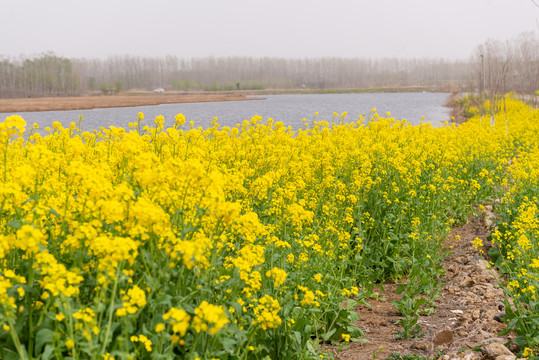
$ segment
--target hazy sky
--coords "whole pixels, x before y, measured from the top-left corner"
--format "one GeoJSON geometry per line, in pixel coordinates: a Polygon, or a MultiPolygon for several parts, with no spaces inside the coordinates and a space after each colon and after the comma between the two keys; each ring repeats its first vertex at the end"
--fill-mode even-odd
{"type": "Polygon", "coordinates": [[[66,57],[91,57],[104,58],[110,55],[125,54],[148,56],[175,55],[181,57],[227,56],[324,57],[421,57],[468,58],[475,46],[490,38],[506,41],[525,31],[539,32],[539,8],[530,0],[272,0],[70,0],[0,0],[0,55],[9,56],[38,54],[49,50],[66,57]]]}

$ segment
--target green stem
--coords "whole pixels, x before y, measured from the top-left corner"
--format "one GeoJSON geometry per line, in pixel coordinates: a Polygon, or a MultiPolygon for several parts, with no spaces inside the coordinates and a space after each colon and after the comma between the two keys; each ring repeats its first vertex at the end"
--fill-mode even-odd
{"type": "MultiPolygon", "coordinates": [[[[69,315],[70,313],[69,320],[68,330],[70,338],[70,339],[74,340],[75,339],[73,329],[74,329],[73,322],[73,309],[71,308],[71,304],[69,301],[65,303],[65,304],[68,310],[69,315]]],[[[72,350],[73,356],[74,354],[74,359],[77,359],[77,354],[75,346],[72,350]]]]}
{"type": "Polygon", "coordinates": [[[14,343],[18,353],[21,360],[25,360],[28,359],[27,355],[23,348],[21,344],[13,323],[11,319],[8,316],[7,320],[9,325],[9,329],[11,337],[14,343]]]}
{"type": "Polygon", "coordinates": [[[3,180],[4,185],[7,181],[7,156],[8,144],[8,140],[6,140],[6,142],[4,152],[4,165],[3,180]]]}
{"type": "MultiPolygon", "coordinates": [[[[28,325],[29,337],[28,350],[29,358],[32,359],[33,349],[34,344],[33,323],[33,317],[32,310],[33,308],[29,294],[26,298],[26,305],[28,309],[28,325]]],[[[34,271],[33,267],[34,257],[32,254],[30,258],[28,285],[33,288],[34,275],[34,271]]]]}
{"type": "Polygon", "coordinates": [[[103,354],[108,344],[108,340],[110,333],[114,311],[114,304],[115,298],[118,282],[119,275],[121,266],[118,266],[115,279],[114,285],[113,287],[111,301],[109,309],[109,316],[106,331],[105,336],[101,350],[102,355],[103,354]]]}

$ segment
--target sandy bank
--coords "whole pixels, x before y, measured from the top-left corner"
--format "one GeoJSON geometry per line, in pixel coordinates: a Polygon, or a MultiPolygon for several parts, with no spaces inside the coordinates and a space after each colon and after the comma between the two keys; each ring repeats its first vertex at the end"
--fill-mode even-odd
{"type": "Polygon", "coordinates": [[[231,93],[233,94],[156,94],[134,95],[91,96],[79,97],[60,97],[38,98],[0,99],[0,113],[11,113],[40,111],[63,110],[77,110],[98,108],[125,107],[143,106],[163,104],[182,103],[209,102],[230,101],[257,100],[261,98],[249,98],[242,94],[231,93]]]}

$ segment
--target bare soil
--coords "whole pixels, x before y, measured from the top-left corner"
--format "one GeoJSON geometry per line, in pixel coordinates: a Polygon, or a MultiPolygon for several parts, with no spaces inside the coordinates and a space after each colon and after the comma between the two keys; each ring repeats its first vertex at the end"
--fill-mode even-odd
{"type": "Polygon", "coordinates": [[[465,115],[464,108],[458,103],[459,97],[460,92],[454,90],[450,96],[443,105],[450,108],[450,114],[453,122],[457,124],[461,124],[467,121],[467,119],[465,115]]]}
{"type": "MultiPolygon", "coordinates": [[[[335,358],[340,360],[379,359],[386,359],[390,354],[417,355],[430,358],[478,360],[491,358],[485,350],[488,344],[494,343],[508,351],[502,344],[507,343],[511,338],[511,334],[503,337],[497,335],[506,326],[495,318],[503,314],[503,303],[504,295],[502,289],[498,286],[499,278],[495,270],[488,268],[488,263],[472,244],[476,236],[484,240],[490,234],[487,226],[492,223],[484,220],[494,217],[492,213],[486,216],[474,217],[466,224],[453,230],[449,235],[446,242],[447,247],[452,246],[451,253],[443,263],[446,273],[443,288],[433,315],[421,317],[419,321],[423,335],[415,339],[397,340],[394,335],[403,328],[398,323],[400,314],[390,302],[400,297],[396,293],[397,284],[385,284],[383,293],[379,295],[385,299],[378,301],[370,300],[371,309],[363,305],[356,310],[360,313],[360,319],[357,325],[364,331],[367,344],[351,343],[350,347],[339,352],[334,352],[335,358]]],[[[511,348],[514,352],[519,349],[511,348]]]]}
{"type": "Polygon", "coordinates": [[[208,102],[231,101],[260,100],[260,98],[245,97],[245,94],[236,93],[218,94],[155,94],[151,93],[149,94],[97,96],[63,97],[27,98],[5,99],[0,99],[0,113],[9,113],[60,110],[75,110],[99,108],[143,106],[163,104],[182,103],[208,102]]]}

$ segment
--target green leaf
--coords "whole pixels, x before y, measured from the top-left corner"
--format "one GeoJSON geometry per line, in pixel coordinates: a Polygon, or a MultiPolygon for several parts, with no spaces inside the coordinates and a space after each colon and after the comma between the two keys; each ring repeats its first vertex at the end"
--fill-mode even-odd
{"type": "Polygon", "coordinates": [[[355,343],[364,344],[370,343],[371,342],[367,339],[363,338],[351,338],[350,341],[355,343]]]}
{"type": "Polygon", "coordinates": [[[347,309],[351,311],[354,310],[358,303],[359,302],[353,299],[347,299],[347,309]]]}
{"type": "Polygon", "coordinates": [[[337,329],[335,328],[333,328],[333,329],[327,332],[323,335],[323,339],[326,341],[328,341],[335,333],[337,329]]]}
{"type": "Polygon", "coordinates": [[[50,206],[49,211],[59,219],[61,219],[61,217],[59,213],[54,209],[51,207],[50,206]]]}
{"type": "Polygon", "coordinates": [[[22,226],[22,222],[19,220],[15,219],[6,224],[6,226],[12,227],[14,229],[20,229],[22,226]]]}
{"type": "Polygon", "coordinates": [[[32,201],[39,201],[39,198],[36,196],[33,195],[31,196],[24,202],[23,201],[23,205],[24,205],[32,201]]]}
{"type": "Polygon", "coordinates": [[[18,353],[10,349],[8,349],[4,348],[4,352],[5,358],[3,359],[8,360],[19,360],[20,358],[18,353]]]}
{"type": "Polygon", "coordinates": [[[360,317],[359,313],[355,311],[350,311],[349,318],[351,322],[355,322],[359,321],[359,317],[360,317]]]}
{"type": "Polygon", "coordinates": [[[313,345],[312,341],[307,341],[306,346],[308,350],[311,354],[316,354],[316,352],[313,346],[313,345]]]}
{"type": "Polygon", "coordinates": [[[42,355],[41,356],[41,360],[46,360],[51,358],[54,353],[54,348],[51,344],[47,344],[45,347],[45,348],[42,355]]]}
{"type": "Polygon", "coordinates": [[[231,305],[231,306],[237,314],[241,315],[243,313],[243,309],[242,305],[236,302],[232,302],[231,305]]]}
{"type": "Polygon", "coordinates": [[[358,327],[354,325],[349,325],[347,328],[348,332],[353,340],[353,338],[360,338],[364,337],[364,332],[358,327]]]}
{"type": "Polygon", "coordinates": [[[295,331],[293,332],[294,338],[299,346],[303,345],[302,344],[301,339],[301,333],[297,331],[295,331]]]}
{"type": "Polygon", "coordinates": [[[500,253],[499,249],[495,247],[491,247],[488,252],[488,254],[492,259],[496,261],[500,255],[500,253]]]}
{"type": "Polygon", "coordinates": [[[221,344],[222,344],[225,351],[229,353],[233,353],[236,344],[236,340],[232,338],[223,338],[225,339],[221,340],[221,344]]]}
{"type": "Polygon", "coordinates": [[[40,354],[42,351],[44,345],[47,344],[52,343],[53,339],[53,336],[54,332],[50,329],[46,328],[42,328],[44,329],[39,330],[36,335],[35,350],[34,349],[35,354],[40,354]]]}

